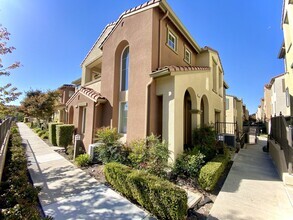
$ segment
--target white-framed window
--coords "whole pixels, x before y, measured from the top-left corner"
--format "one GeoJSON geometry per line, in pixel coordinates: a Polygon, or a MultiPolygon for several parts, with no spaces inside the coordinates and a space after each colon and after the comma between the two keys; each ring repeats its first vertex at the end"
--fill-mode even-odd
{"type": "Polygon", "coordinates": [[[217,92],[217,76],[218,78],[217,71],[217,64],[213,59],[213,67],[212,71],[213,83],[213,88],[214,92],[217,92]]]}
{"type": "Polygon", "coordinates": [[[229,110],[229,100],[230,99],[226,98],[226,110],[229,110]]]}
{"type": "Polygon", "coordinates": [[[125,47],[125,48],[122,53],[121,60],[121,81],[120,91],[126,91],[128,90],[128,86],[129,70],[129,46],[125,47]]]}
{"type": "Polygon", "coordinates": [[[178,40],[176,35],[169,29],[168,30],[167,45],[173,50],[176,52],[177,52],[177,44],[178,40]]]}
{"type": "Polygon", "coordinates": [[[183,60],[189,64],[191,63],[191,51],[189,49],[185,48],[184,58],[185,59],[183,60]]]}
{"type": "Polygon", "coordinates": [[[121,133],[126,134],[127,132],[127,122],[128,106],[128,102],[120,102],[119,117],[119,133],[121,133]]]}
{"type": "Polygon", "coordinates": [[[84,132],[85,134],[86,120],[86,109],[85,106],[82,110],[82,130],[81,128],[83,134],[84,132]]]}
{"type": "Polygon", "coordinates": [[[289,90],[290,89],[286,88],[286,106],[289,107],[290,105],[290,97],[289,90]]]}

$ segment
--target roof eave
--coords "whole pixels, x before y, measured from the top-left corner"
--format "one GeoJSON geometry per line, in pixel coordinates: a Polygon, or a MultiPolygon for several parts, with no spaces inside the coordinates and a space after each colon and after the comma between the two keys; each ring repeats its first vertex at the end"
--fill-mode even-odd
{"type": "Polygon", "coordinates": [[[196,42],[188,31],[172,9],[168,4],[167,2],[163,0],[163,1],[160,2],[160,7],[163,12],[169,11],[169,15],[168,16],[172,21],[178,30],[182,31],[181,32],[184,36],[194,48],[198,53],[200,53],[202,49],[201,48],[196,42]]]}
{"type": "Polygon", "coordinates": [[[154,71],[156,72],[152,72],[150,75],[151,77],[156,78],[170,75],[171,73],[169,69],[167,68],[163,68],[165,69],[154,71]]]}

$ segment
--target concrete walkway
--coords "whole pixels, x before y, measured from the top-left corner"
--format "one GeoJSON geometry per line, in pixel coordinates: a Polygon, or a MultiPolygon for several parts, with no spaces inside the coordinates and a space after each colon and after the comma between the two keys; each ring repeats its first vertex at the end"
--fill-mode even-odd
{"type": "Polygon", "coordinates": [[[30,162],[29,171],[35,186],[41,186],[42,188],[39,198],[43,209],[46,215],[52,216],[55,220],[74,219],[119,219],[123,220],[138,219],[143,219],[147,218],[148,213],[136,206],[120,195],[106,186],[98,183],[95,179],[86,174],[86,173],[69,162],[57,153],[43,141],[30,129],[23,123],[18,123],[19,130],[24,142],[27,142],[27,155],[30,162]]]}
{"type": "Polygon", "coordinates": [[[284,186],[269,155],[262,151],[262,147],[266,145],[266,139],[261,137],[260,137],[257,145],[247,145],[247,148],[240,151],[235,159],[232,167],[221,191],[218,196],[214,204],[210,213],[209,219],[242,220],[252,219],[257,220],[270,220],[274,219],[279,220],[288,220],[293,219],[293,208],[286,193],[284,186]]]}

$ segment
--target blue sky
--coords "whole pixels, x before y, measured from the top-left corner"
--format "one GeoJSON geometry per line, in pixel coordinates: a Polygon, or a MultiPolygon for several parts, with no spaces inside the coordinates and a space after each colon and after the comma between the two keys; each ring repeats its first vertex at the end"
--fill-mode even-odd
{"type": "MultiPolygon", "coordinates": [[[[31,88],[44,90],[57,88],[65,83],[70,83],[81,76],[80,64],[106,24],[115,21],[123,11],[145,2],[145,0],[52,0],[0,0],[0,22],[12,34],[9,44],[16,47],[13,54],[3,57],[3,63],[8,64],[14,61],[21,61],[22,67],[14,71],[10,77],[0,77],[0,85],[10,81],[21,91],[27,91],[31,88]]],[[[251,113],[255,113],[263,95],[263,86],[274,76],[284,72],[283,60],[277,58],[283,39],[281,27],[282,0],[253,0],[243,1],[227,0],[223,1],[215,0],[166,0],[196,41],[202,47],[209,46],[219,51],[224,69],[224,78],[230,87],[227,93],[242,98],[251,113]]],[[[12,104],[19,104],[23,96],[18,101],[12,104]]]]}

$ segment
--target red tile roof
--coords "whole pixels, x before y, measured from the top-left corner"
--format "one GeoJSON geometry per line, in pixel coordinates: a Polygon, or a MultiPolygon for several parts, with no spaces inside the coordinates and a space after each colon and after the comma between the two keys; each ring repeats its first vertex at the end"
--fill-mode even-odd
{"type": "Polygon", "coordinates": [[[79,91],[83,94],[94,100],[96,103],[98,100],[99,99],[105,99],[105,97],[104,97],[98,92],[90,88],[86,87],[81,87],[79,91]]]}
{"type": "Polygon", "coordinates": [[[160,70],[167,69],[172,72],[181,71],[199,71],[210,70],[210,67],[204,66],[181,66],[169,65],[171,66],[167,66],[157,69],[160,70]]]}
{"type": "Polygon", "coordinates": [[[127,10],[122,13],[118,20],[125,15],[138,10],[142,9],[146,7],[162,1],[163,0],[152,0],[148,1],[142,4],[127,10]]]}
{"type": "Polygon", "coordinates": [[[67,102],[66,105],[69,105],[75,98],[78,94],[81,94],[87,97],[95,102],[97,102],[102,99],[106,101],[106,98],[104,97],[98,92],[90,88],[86,87],[82,87],[74,93],[67,102]]]}

